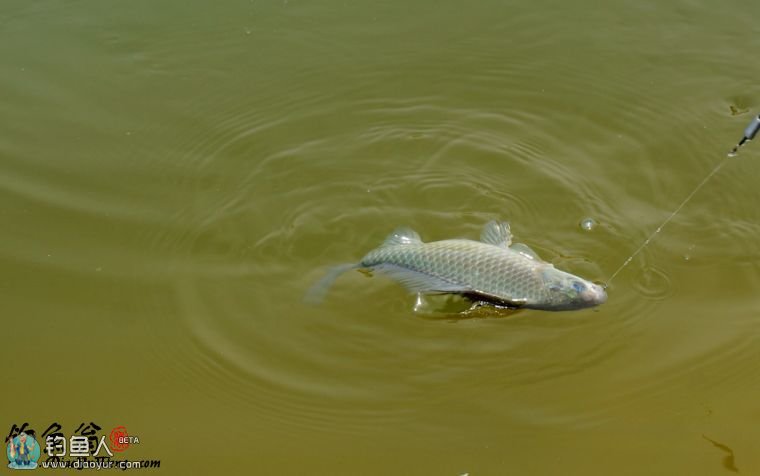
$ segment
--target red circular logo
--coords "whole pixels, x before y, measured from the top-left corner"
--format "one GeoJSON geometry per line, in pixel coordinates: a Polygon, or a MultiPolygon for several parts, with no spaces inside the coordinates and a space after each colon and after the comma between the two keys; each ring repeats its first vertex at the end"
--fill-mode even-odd
{"type": "Polygon", "coordinates": [[[123,426],[119,426],[112,429],[109,436],[111,449],[116,452],[122,452],[126,450],[129,446],[129,436],[125,427],[123,426]]]}

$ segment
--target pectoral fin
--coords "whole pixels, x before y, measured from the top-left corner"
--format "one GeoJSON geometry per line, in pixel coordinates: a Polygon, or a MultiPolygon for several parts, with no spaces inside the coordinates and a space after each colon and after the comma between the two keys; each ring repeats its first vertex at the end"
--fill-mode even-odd
{"type": "Polygon", "coordinates": [[[474,291],[463,294],[469,299],[476,302],[486,302],[497,306],[511,308],[518,308],[527,303],[527,299],[523,298],[507,298],[478,291],[474,291]]]}

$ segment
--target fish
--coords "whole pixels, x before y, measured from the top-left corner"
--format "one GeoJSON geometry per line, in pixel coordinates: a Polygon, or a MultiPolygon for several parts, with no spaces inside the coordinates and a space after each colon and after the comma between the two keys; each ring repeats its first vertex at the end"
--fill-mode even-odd
{"type": "Polygon", "coordinates": [[[353,269],[386,275],[401,284],[411,292],[421,294],[459,294],[475,302],[510,308],[521,308],[552,311],[575,310],[597,306],[606,302],[607,294],[602,286],[556,268],[550,263],[544,261],[527,245],[513,242],[509,222],[491,220],[484,226],[479,241],[467,239],[451,239],[424,243],[418,233],[408,227],[396,228],[379,247],[367,253],[359,262],[335,266],[307,292],[306,302],[321,303],[336,279],[344,273],[353,269]]]}

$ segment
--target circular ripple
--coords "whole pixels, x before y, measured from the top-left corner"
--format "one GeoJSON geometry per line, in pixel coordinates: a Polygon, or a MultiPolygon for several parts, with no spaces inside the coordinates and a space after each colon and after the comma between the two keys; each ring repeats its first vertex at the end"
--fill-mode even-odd
{"type": "Polygon", "coordinates": [[[635,280],[637,291],[646,298],[657,300],[662,300],[672,294],[672,285],[671,280],[665,272],[653,265],[649,265],[640,270],[635,280]]]}
{"type": "MultiPolygon", "coordinates": [[[[184,186],[191,187],[196,202],[178,211],[151,246],[170,255],[171,265],[165,275],[173,277],[172,307],[184,326],[170,341],[162,341],[162,357],[212,396],[222,391],[252,406],[256,412],[285,426],[321,427],[331,421],[337,431],[360,432],[380,423],[400,423],[425,391],[451,381],[465,381],[471,367],[493,366],[495,372],[506,372],[513,384],[524,385],[579,372],[608,358],[618,347],[600,343],[571,351],[551,366],[526,357],[534,348],[592,328],[591,320],[543,319],[531,312],[488,338],[482,332],[483,319],[471,319],[475,324],[457,324],[445,338],[427,339],[430,326],[447,325],[436,321],[411,318],[411,298],[395,284],[354,274],[342,277],[324,308],[313,309],[300,305],[300,297],[330,264],[356,260],[399,224],[414,225],[427,241],[458,236],[476,239],[485,221],[507,215],[517,233],[529,239],[540,222],[541,204],[525,198],[536,180],[563,190],[582,189],[591,197],[590,182],[575,181],[564,176],[573,171],[557,160],[540,159],[543,168],[530,167],[540,148],[518,143],[510,156],[494,137],[463,125],[387,125],[364,128],[369,131],[347,145],[347,132],[294,144],[291,138],[284,150],[270,150],[248,168],[240,161],[244,173],[218,174],[261,142],[276,140],[279,130],[293,128],[297,118],[263,127],[243,126],[255,118],[245,114],[228,121],[229,131],[191,146],[196,178],[179,176],[184,186]],[[335,169],[328,183],[311,178],[325,175],[325,165],[314,157],[342,149],[342,155],[362,158],[361,163],[345,170],[335,169]],[[366,322],[357,298],[389,314],[366,322]],[[457,351],[462,339],[477,332],[478,345],[457,351]],[[479,156],[478,164],[460,160],[461,156],[479,156]],[[404,160],[386,157],[393,148],[404,160]],[[324,342],[330,341],[330,353],[325,353],[324,342]],[[513,174],[494,173],[512,168],[513,174]],[[255,226],[247,224],[255,213],[255,226]],[[388,409],[389,399],[398,404],[388,409]]],[[[556,249],[564,249],[559,243],[549,242],[556,249]]]]}
{"type": "MultiPolygon", "coordinates": [[[[564,314],[521,312],[504,319],[433,320],[413,317],[411,297],[391,281],[349,273],[341,277],[322,308],[304,307],[299,298],[331,265],[357,260],[400,224],[414,227],[426,241],[456,237],[477,238],[483,223],[493,218],[510,219],[516,240],[525,242],[558,267],[596,281],[604,281],[682,199],[712,161],[704,154],[695,154],[692,166],[669,169],[662,155],[699,150],[718,143],[699,128],[712,114],[687,101],[662,109],[676,95],[673,90],[646,91],[650,73],[634,68],[606,71],[604,83],[595,78],[618,51],[600,46],[594,68],[576,62],[571,54],[548,61],[529,49],[512,59],[509,48],[483,48],[476,35],[454,46],[446,55],[467,52],[461,71],[451,71],[448,58],[431,57],[414,85],[393,72],[394,66],[417,59],[409,52],[400,53],[386,69],[361,63],[341,70],[351,78],[335,78],[326,66],[341,53],[293,70],[291,94],[256,94],[251,100],[215,92],[186,111],[199,133],[167,162],[181,163],[172,183],[193,200],[177,209],[151,241],[154,252],[168,255],[163,277],[169,284],[169,310],[181,325],[175,337],[161,341],[160,354],[204,393],[232,396],[250,407],[252,413],[289,428],[330,426],[335,431],[358,433],[382,424],[401,425],[412,408],[445,402],[450,388],[508,393],[595,371],[628,349],[628,339],[644,331],[648,316],[674,294],[671,277],[655,263],[654,252],[647,248],[609,286],[609,302],[594,310],[564,314]],[[582,233],[576,225],[579,216],[594,216],[601,225],[592,233],[582,233]],[[501,380],[471,382],[472,368],[487,369],[501,380]],[[604,110],[577,105],[606,103],[604,110]],[[488,97],[497,85],[503,96],[488,97]],[[509,107],[516,98],[524,107],[509,107]],[[673,130],[665,138],[659,128],[673,130]],[[628,191],[629,180],[640,184],[628,191]]],[[[562,43],[541,17],[524,14],[520,18],[536,30],[534,49],[562,43]]],[[[259,92],[274,88],[276,77],[258,77],[259,92]]],[[[671,244],[659,238],[651,247],[671,244]]]]}

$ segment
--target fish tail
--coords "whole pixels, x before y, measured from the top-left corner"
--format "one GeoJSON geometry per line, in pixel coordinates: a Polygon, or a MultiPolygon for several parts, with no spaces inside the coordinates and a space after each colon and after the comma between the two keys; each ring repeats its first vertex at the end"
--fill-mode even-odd
{"type": "Polygon", "coordinates": [[[332,268],[318,281],[308,290],[304,298],[304,302],[311,304],[318,304],[322,302],[327,294],[331,286],[340,275],[349,270],[360,268],[357,264],[350,263],[336,266],[332,268]]]}

